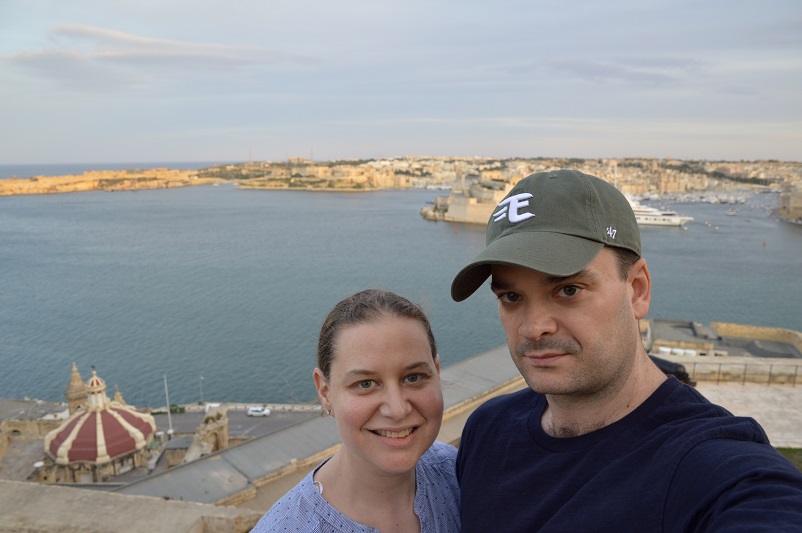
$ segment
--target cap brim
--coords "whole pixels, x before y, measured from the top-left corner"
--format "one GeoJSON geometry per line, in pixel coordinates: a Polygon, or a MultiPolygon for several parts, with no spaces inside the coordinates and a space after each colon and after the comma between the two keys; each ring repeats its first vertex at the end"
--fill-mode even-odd
{"type": "Polygon", "coordinates": [[[491,274],[491,265],[496,264],[519,266],[554,276],[569,276],[577,273],[593,260],[603,247],[603,243],[579,237],[557,233],[524,231],[509,234],[494,241],[469,264],[458,273],[452,282],[451,293],[453,300],[458,302],[466,299],[478,289],[491,274]]]}

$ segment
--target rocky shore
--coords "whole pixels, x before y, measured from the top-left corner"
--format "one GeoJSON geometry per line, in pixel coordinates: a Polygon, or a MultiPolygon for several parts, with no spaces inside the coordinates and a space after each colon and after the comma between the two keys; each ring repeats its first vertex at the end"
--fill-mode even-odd
{"type": "Polygon", "coordinates": [[[0,180],[0,196],[50,194],[95,191],[127,191],[214,184],[224,181],[217,178],[199,177],[196,170],[174,170],[161,168],[159,169],[112,171],[90,171],[79,175],[57,176],[38,176],[24,179],[14,178],[0,180]]]}

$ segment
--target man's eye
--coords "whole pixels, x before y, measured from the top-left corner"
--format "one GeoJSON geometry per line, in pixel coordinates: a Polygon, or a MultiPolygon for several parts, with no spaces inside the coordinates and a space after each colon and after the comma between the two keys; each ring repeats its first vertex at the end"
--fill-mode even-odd
{"type": "Polygon", "coordinates": [[[502,293],[498,294],[498,299],[505,303],[513,303],[517,302],[520,298],[518,294],[510,292],[505,292],[507,293],[502,293]]]}
{"type": "Polygon", "coordinates": [[[581,290],[578,286],[569,285],[562,288],[561,287],[561,292],[566,296],[571,297],[576,296],[581,290]]]}
{"type": "Polygon", "coordinates": [[[371,388],[373,384],[373,380],[365,380],[357,383],[357,387],[360,389],[366,390],[371,388]]]}
{"type": "Polygon", "coordinates": [[[412,374],[406,377],[406,379],[408,383],[415,383],[419,382],[422,378],[423,377],[419,374],[412,374]]]}

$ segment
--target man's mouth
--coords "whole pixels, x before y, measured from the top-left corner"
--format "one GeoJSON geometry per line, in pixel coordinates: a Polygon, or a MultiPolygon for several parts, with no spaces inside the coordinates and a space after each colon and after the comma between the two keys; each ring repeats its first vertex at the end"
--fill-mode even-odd
{"type": "Polygon", "coordinates": [[[550,360],[566,355],[565,353],[538,353],[534,354],[530,354],[526,355],[527,358],[535,360],[550,360]]]}
{"type": "Polygon", "coordinates": [[[564,355],[571,355],[580,353],[581,347],[578,342],[572,339],[554,339],[548,338],[537,341],[521,341],[515,348],[515,355],[533,360],[541,360],[546,361],[554,359],[564,355]]]}
{"type": "Polygon", "coordinates": [[[409,435],[414,432],[415,428],[409,428],[399,431],[375,430],[373,432],[378,435],[383,437],[392,438],[403,438],[409,435]]]}

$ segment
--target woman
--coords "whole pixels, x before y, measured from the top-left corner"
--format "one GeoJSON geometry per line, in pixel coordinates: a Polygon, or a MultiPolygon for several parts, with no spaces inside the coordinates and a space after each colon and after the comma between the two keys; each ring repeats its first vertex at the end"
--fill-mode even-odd
{"type": "Polygon", "coordinates": [[[336,305],[325,320],[319,337],[317,366],[312,376],[325,413],[335,418],[342,445],[335,454],[312,471],[269,510],[252,531],[380,532],[454,532],[459,530],[458,507],[458,488],[454,474],[455,448],[435,440],[442,422],[443,402],[435,340],[428,320],[420,307],[391,292],[368,290],[350,296],[336,305]]]}

